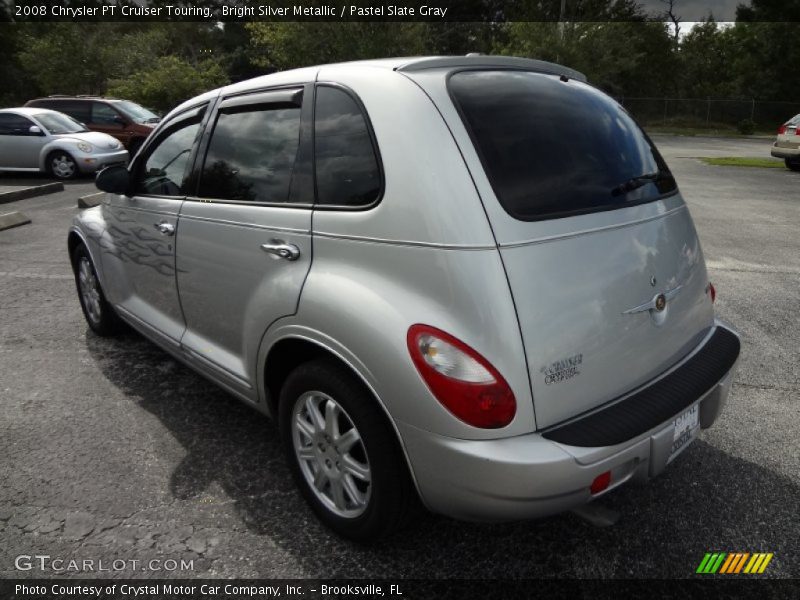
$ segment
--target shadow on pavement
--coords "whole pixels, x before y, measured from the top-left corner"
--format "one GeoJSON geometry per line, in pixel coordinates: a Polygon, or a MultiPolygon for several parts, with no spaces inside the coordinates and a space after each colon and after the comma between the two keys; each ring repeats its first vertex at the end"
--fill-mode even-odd
{"type": "Polygon", "coordinates": [[[170,488],[175,498],[188,499],[201,495],[215,481],[233,501],[235,512],[250,532],[266,537],[295,558],[310,576],[328,577],[505,578],[559,577],[638,577],[661,578],[691,577],[706,551],[775,552],[775,557],[766,576],[795,576],[798,553],[797,484],[762,467],[724,453],[700,439],[660,477],[645,486],[625,486],[602,501],[622,514],[618,524],[609,528],[595,528],[570,513],[537,521],[503,524],[470,524],[430,515],[422,517],[419,524],[378,545],[360,546],[340,539],[321,527],[296,491],[279,446],[276,426],[133,333],[112,340],[100,339],[87,332],[87,347],[106,377],[132,401],[156,416],[187,453],[171,475],[170,488]]]}

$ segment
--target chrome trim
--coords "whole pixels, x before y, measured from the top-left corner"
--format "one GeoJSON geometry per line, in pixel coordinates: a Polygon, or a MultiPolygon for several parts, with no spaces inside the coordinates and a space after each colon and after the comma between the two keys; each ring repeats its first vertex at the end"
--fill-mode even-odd
{"type": "Polygon", "coordinates": [[[174,226],[170,223],[166,221],[161,221],[153,225],[155,229],[159,231],[162,235],[172,236],[175,234],[175,230],[174,226]]]}
{"type": "Polygon", "coordinates": [[[679,294],[683,287],[683,285],[679,285],[670,290],[656,294],[651,300],[633,308],[623,311],[623,314],[633,314],[653,310],[660,312],[666,308],[666,302],[670,300],[679,294]]]}
{"type": "Polygon", "coordinates": [[[260,248],[267,253],[291,261],[297,260],[300,256],[300,250],[296,245],[288,243],[282,240],[272,240],[271,243],[262,244],[260,248]]]}

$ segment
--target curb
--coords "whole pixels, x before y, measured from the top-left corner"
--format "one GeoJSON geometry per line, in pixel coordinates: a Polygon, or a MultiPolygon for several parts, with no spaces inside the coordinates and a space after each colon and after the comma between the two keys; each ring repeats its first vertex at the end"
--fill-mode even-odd
{"type": "Polygon", "coordinates": [[[18,212],[13,212],[0,215],[0,231],[31,223],[31,221],[25,214],[18,212]]]}
{"type": "Polygon", "coordinates": [[[100,205],[102,202],[102,197],[104,194],[104,192],[98,192],[83,196],[78,198],[77,204],[78,208],[85,209],[94,207],[100,205]]]}
{"type": "Polygon", "coordinates": [[[6,203],[19,200],[64,191],[64,185],[60,181],[46,184],[34,186],[8,192],[0,193],[0,204],[6,203]]]}

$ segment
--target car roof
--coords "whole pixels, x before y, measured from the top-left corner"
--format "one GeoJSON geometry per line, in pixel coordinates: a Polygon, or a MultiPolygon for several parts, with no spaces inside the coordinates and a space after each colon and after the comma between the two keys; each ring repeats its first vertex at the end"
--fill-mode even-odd
{"type": "Polygon", "coordinates": [[[119,102],[123,100],[113,97],[108,97],[93,95],[67,95],[55,94],[53,95],[36,98],[28,102],[53,101],[98,101],[119,102]]]}
{"type": "Polygon", "coordinates": [[[21,115],[26,116],[33,116],[44,113],[63,114],[61,112],[45,108],[37,107],[14,107],[12,108],[0,109],[0,113],[9,113],[21,115]]]}

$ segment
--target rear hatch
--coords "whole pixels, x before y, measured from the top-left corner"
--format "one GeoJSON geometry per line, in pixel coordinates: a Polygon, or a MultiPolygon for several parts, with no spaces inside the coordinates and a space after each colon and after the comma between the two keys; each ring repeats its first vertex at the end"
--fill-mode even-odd
{"type": "Polygon", "coordinates": [[[666,164],[640,127],[614,100],[585,83],[554,75],[512,70],[469,70],[452,75],[447,86],[468,131],[495,196],[483,202],[499,202],[505,211],[488,210],[516,305],[532,384],[537,426],[541,429],[591,410],[634,389],[669,369],[694,348],[714,322],[703,258],[692,220],[666,164]]]}

